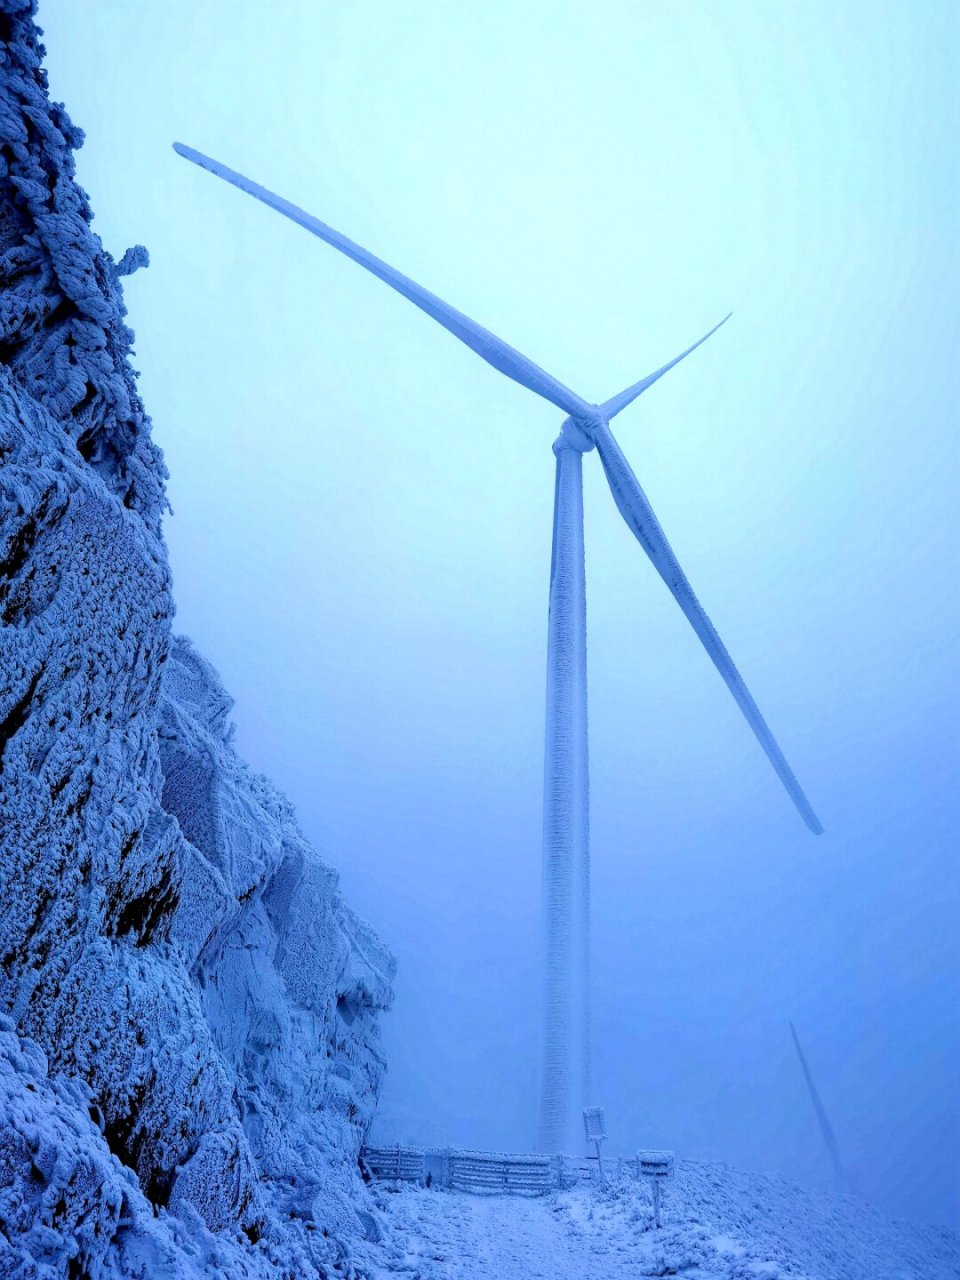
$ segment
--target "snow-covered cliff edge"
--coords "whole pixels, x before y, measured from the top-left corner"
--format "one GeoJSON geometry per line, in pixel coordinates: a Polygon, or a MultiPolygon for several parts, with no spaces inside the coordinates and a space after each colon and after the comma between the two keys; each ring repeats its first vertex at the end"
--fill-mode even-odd
{"type": "Polygon", "coordinates": [[[306,843],[283,796],[236,757],[227,721],[230,702],[210,665],[171,631],[173,604],[161,524],[164,468],[136,389],[118,277],[146,259],[139,249],[115,263],[92,234],[87,200],[73,180],[72,150],[82,139],[60,106],[49,103],[31,2],[0,1],[0,850],[0,1274],[31,1276],[164,1275],[310,1276],[336,1264],[368,1218],[355,1157],[374,1108],[382,1072],[376,1016],[389,1005],[393,961],[379,940],[341,902],[335,874],[306,843]]]}

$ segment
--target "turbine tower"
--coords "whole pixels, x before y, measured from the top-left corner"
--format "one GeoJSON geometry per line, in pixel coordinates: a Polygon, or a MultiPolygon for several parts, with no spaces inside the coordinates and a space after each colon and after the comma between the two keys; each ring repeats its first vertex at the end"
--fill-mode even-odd
{"type": "Polygon", "coordinates": [[[183,144],[173,144],[180,155],[267,204],[352,259],[416,305],[503,374],[562,409],[568,415],[554,444],[556,470],[549,608],[543,814],[545,981],[538,1148],[556,1153],[573,1132],[574,1107],[590,1102],[589,961],[589,838],[585,580],[583,530],[582,456],[596,448],[615,504],[697,634],[807,826],[817,835],[823,829],[726,649],[687,580],[646,497],[610,430],[610,420],[715,332],[719,324],[667,364],[600,405],[589,403],[506,343],[409,278],[313,216],[233,170],[183,144]],[[575,1056],[578,1078],[572,1083],[575,1056]]]}

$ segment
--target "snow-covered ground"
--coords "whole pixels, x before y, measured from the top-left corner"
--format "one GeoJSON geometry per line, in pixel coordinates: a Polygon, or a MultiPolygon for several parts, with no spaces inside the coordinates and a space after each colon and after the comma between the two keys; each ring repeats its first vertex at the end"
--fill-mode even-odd
{"type": "Polygon", "coordinates": [[[367,1246],[364,1262],[376,1280],[400,1274],[416,1280],[614,1280],[680,1275],[687,1280],[956,1280],[960,1275],[960,1236],[942,1228],[891,1220],[855,1197],[833,1196],[798,1186],[776,1175],[749,1175],[722,1165],[683,1161],[664,1197],[664,1227],[653,1229],[651,1197],[647,1187],[627,1178],[603,1190],[591,1187],[539,1197],[473,1195],[407,1186],[398,1191],[383,1183],[373,1189],[383,1236],[380,1246],[367,1246]]]}

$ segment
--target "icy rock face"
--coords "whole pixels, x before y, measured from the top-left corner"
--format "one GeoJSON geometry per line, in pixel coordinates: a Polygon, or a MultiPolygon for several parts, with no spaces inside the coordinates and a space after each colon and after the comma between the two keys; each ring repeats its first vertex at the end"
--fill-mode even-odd
{"type": "MultiPolygon", "coordinates": [[[[198,977],[204,1019],[236,1082],[237,1109],[259,1170],[302,1189],[317,1182],[313,1151],[319,1142],[352,1170],[372,1114],[384,1065],[379,1051],[376,1013],[389,1005],[393,961],[375,934],[346,908],[339,896],[335,873],[320,860],[297,829],[290,803],[264,778],[252,773],[232,750],[226,717],[230,704],[212,668],[182,638],[174,641],[164,677],[159,732],[163,808],[183,834],[185,855],[169,939],[198,977]]],[[[223,1144],[208,1142],[195,1159],[205,1167],[222,1158],[223,1144]]],[[[177,1178],[176,1195],[191,1181],[192,1161],[177,1178]]]]}
{"type": "Polygon", "coordinates": [[[80,1280],[87,1277],[122,1277],[128,1280],[150,1280],[154,1277],[218,1276],[249,1280],[264,1274],[256,1258],[237,1241],[213,1235],[194,1212],[181,1219],[163,1213],[156,1215],[132,1172],[110,1152],[101,1131],[102,1117],[90,1090],[76,1079],[48,1078],[45,1056],[34,1042],[18,1038],[10,1020],[0,1015],[0,1114],[5,1118],[0,1133],[0,1218],[3,1222],[0,1255],[4,1276],[12,1280],[80,1280]]]}
{"type": "Polygon", "coordinates": [[[122,323],[125,311],[117,279],[147,262],[146,250],[137,245],[116,264],[89,229],[92,215],[83,191],[75,184],[72,151],[82,143],[83,133],[71,123],[62,105],[49,102],[33,16],[35,0],[0,0],[0,255],[3,293],[0,303],[2,357],[31,395],[49,409],[74,441],[79,454],[103,475],[108,487],[157,531],[163,500],[164,471],[160,452],[150,439],[149,426],[127,359],[134,334],[122,323]]]}
{"type": "Polygon", "coordinates": [[[116,266],[91,232],[87,200],[72,181],[71,151],[81,136],[47,94],[30,2],[0,0],[0,854],[0,1170],[0,1274],[24,1276],[309,1276],[339,1265],[369,1216],[355,1161],[383,1076],[376,1017],[390,1003],[393,962],[383,945],[342,903],[334,875],[300,835],[288,801],[236,757],[227,722],[230,703],[211,666],[169,629],[173,610],[161,521],[164,471],[135,388],[118,277],[144,258],[133,250],[116,266]]]}

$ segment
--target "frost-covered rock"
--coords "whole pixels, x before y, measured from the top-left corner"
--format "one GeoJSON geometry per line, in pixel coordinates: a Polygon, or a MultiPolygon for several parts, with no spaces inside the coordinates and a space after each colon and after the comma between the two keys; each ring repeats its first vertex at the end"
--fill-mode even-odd
{"type": "Polygon", "coordinates": [[[126,252],[117,265],[90,229],[92,215],[85,194],[75,183],[72,153],[84,139],[61,105],[49,102],[34,18],[35,0],[0,0],[0,342],[3,359],[30,394],[48,408],[88,463],[102,473],[110,489],[157,530],[163,501],[164,469],[127,361],[134,334],[122,323],[126,312],[116,280],[146,262],[146,252],[140,245],[126,252]]]}
{"type": "Polygon", "coordinates": [[[145,257],[132,249],[115,265],[91,231],[87,200],[73,181],[71,150],[81,139],[62,108],[48,102],[31,2],[0,0],[0,859],[0,1006],[1,1026],[0,1273],[44,1276],[151,1275],[310,1276],[346,1260],[347,1244],[371,1220],[355,1165],[383,1072],[376,1018],[391,1000],[392,957],[342,902],[334,873],[305,842],[286,799],[236,757],[227,720],[231,704],[212,667],[171,630],[171,580],[160,530],[164,473],[127,361],[131,345],[118,280],[145,257]]]}
{"type": "Polygon", "coordinates": [[[0,1015],[0,1224],[0,1262],[5,1280],[58,1280],[62,1277],[145,1280],[155,1277],[218,1277],[245,1280],[263,1275],[261,1261],[239,1242],[214,1236],[192,1210],[179,1217],[153,1208],[132,1172],[109,1150],[102,1131],[102,1116],[91,1091],[75,1078],[48,1078],[45,1056],[34,1042],[17,1038],[10,1020],[0,1015]]]}

